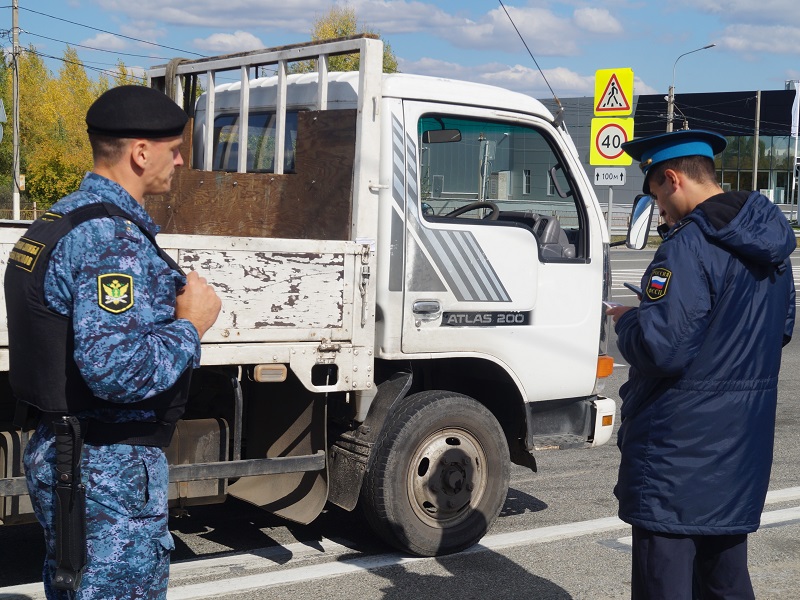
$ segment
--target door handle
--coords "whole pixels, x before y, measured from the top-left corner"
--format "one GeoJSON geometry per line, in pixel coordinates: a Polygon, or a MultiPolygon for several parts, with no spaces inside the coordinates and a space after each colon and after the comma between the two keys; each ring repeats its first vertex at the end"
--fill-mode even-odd
{"type": "Polygon", "coordinates": [[[433,321],[439,318],[441,314],[441,307],[439,301],[433,300],[418,300],[413,303],[412,310],[416,319],[417,326],[422,322],[433,321]]]}
{"type": "Polygon", "coordinates": [[[415,314],[422,315],[432,315],[437,314],[441,311],[440,302],[433,300],[423,300],[419,301],[415,301],[412,309],[415,314]]]}

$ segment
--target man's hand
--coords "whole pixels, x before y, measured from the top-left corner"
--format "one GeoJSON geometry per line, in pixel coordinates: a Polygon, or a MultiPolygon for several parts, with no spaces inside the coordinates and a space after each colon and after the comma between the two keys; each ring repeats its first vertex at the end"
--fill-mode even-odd
{"type": "Polygon", "coordinates": [[[178,293],[176,301],[175,315],[177,319],[187,319],[193,324],[201,338],[216,320],[221,308],[221,301],[214,289],[207,283],[206,279],[199,276],[197,272],[191,270],[187,275],[187,283],[178,293]]]}
{"type": "Polygon", "coordinates": [[[606,309],[605,314],[613,317],[614,324],[616,323],[622,314],[636,307],[633,307],[621,305],[616,305],[618,306],[613,306],[606,309]]]}

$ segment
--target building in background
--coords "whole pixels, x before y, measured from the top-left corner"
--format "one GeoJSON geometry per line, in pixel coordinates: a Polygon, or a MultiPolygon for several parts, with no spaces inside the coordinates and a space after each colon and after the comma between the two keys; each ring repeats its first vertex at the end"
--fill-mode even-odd
{"type": "MultiPolygon", "coordinates": [[[[796,195],[792,197],[793,171],[796,165],[795,140],[791,135],[793,102],[796,94],[793,82],[787,82],[786,90],[761,91],[759,108],[758,91],[676,94],[674,129],[710,129],[728,137],[728,147],[716,160],[718,178],[724,189],[759,190],[776,203],[785,204],[788,213],[791,199],[797,204],[796,195]],[[753,144],[757,134],[758,143],[753,144]]],[[[585,168],[591,176],[595,168],[589,164],[591,122],[594,117],[593,97],[561,99],[568,129],[575,142],[585,168]]],[[[664,94],[634,96],[633,117],[635,121],[634,138],[666,132],[667,104],[664,94]]],[[[626,184],[613,190],[613,204],[629,205],[634,197],[641,192],[643,177],[635,164],[626,168],[626,184]]],[[[607,201],[607,187],[599,186],[595,190],[602,204],[607,201]]],[[[556,106],[554,100],[543,100],[544,104],[555,113],[556,106]]]]}

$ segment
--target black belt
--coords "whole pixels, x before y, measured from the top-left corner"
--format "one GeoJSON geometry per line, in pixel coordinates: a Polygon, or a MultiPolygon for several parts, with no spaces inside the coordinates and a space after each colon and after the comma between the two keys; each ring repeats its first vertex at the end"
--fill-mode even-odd
{"type": "MultiPolygon", "coordinates": [[[[159,421],[110,423],[79,417],[84,435],[84,443],[92,445],[107,445],[120,444],[165,447],[169,446],[175,428],[175,424],[159,421]]],[[[51,413],[42,413],[40,421],[53,430],[53,423],[60,420],[66,415],[51,413]]]]}

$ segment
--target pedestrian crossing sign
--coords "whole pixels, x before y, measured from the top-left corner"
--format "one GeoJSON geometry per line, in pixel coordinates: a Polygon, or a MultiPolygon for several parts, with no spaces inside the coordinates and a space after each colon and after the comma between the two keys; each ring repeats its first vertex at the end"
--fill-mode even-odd
{"type": "Polygon", "coordinates": [[[596,71],[595,82],[594,110],[595,116],[628,116],[632,114],[633,85],[633,70],[629,68],[620,68],[618,69],[602,69],[596,71]]]}

